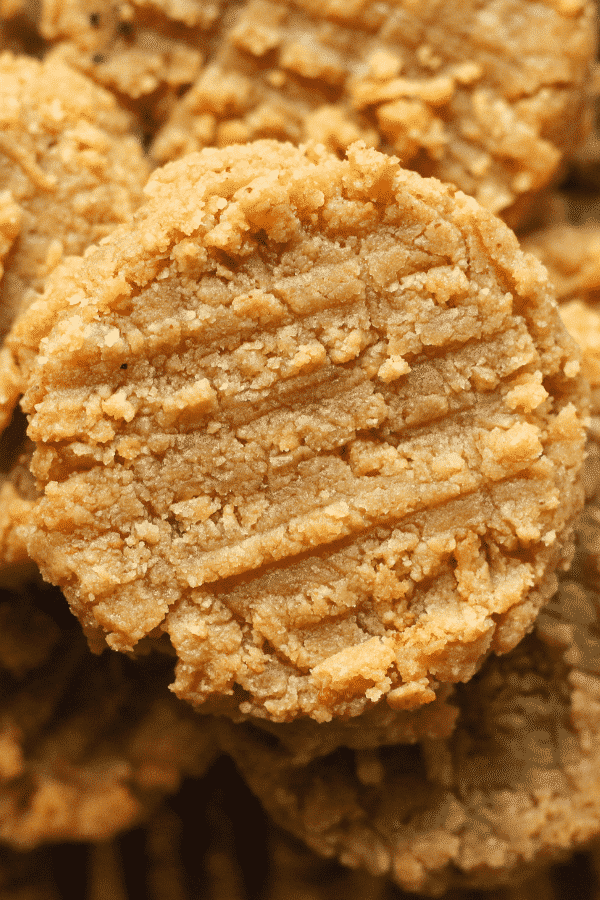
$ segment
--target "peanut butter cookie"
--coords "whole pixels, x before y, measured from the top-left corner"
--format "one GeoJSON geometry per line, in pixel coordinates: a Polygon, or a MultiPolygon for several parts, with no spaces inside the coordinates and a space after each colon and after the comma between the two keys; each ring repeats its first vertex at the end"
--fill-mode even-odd
{"type": "Polygon", "coordinates": [[[401,169],[396,159],[356,144],[342,161],[319,146],[301,148],[267,141],[191,155],[154,173],[146,188],[147,204],[99,248],[54,270],[43,297],[22,316],[7,342],[28,388],[23,401],[35,450],[31,468],[44,492],[34,508],[28,548],[47,579],[61,586],[92,642],[128,652],[157,628],[167,632],[179,658],[173,690],[196,705],[233,696],[241,713],[286,722],[303,715],[321,721],[357,715],[384,697],[394,709],[413,709],[434,700],[440,683],[468,680],[490,651],[507,652],[521,639],[556,586],[554,570],[569,553],[567,539],[582,498],[578,475],[583,460],[585,393],[576,346],[563,328],[542,266],[521,251],[509,228],[459,191],[401,169]]]}
{"type": "Polygon", "coordinates": [[[152,132],[164,121],[181,92],[190,86],[198,76],[208,51],[210,38],[222,21],[226,4],[220,0],[105,0],[41,0],[40,32],[53,46],[52,55],[63,60],[118,96],[121,102],[137,113],[145,130],[152,132]]]}
{"type": "Polygon", "coordinates": [[[98,658],[90,654],[78,625],[51,590],[40,593],[31,588],[18,594],[0,590],[0,676],[3,682],[0,703],[0,843],[21,849],[30,849],[41,844],[62,841],[103,840],[146,819],[164,795],[176,792],[183,776],[204,774],[217,752],[209,717],[198,717],[166,690],[165,664],[152,659],[133,662],[111,653],[98,658]]]}

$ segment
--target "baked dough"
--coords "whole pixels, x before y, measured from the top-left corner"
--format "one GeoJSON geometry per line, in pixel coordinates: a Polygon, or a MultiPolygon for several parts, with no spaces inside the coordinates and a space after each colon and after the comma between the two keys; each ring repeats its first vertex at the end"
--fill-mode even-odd
{"type": "Polygon", "coordinates": [[[540,264],[522,253],[508,228],[460,192],[401,169],[396,159],[356,144],[342,161],[319,146],[302,148],[267,141],[191,155],[154,173],[146,188],[147,204],[98,248],[54,271],[43,297],[22,317],[7,342],[28,387],[23,402],[36,448],[31,467],[45,493],[34,509],[28,549],[47,579],[60,586],[93,643],[127,651],[158,628],[168,633],[179,658],[174,691],[195,704],[233,694],[241,713],[282,721],[355,716],[385,696],[394,709],[412,709],[434,700],[439,683],[469,680],[489,651],[506,652],[521,639],[556,588],[554,569],[567,555],[571,522],[582,501],[578,475],[583,458],[585,395],[577,350],[562,326],[540,264]]]}

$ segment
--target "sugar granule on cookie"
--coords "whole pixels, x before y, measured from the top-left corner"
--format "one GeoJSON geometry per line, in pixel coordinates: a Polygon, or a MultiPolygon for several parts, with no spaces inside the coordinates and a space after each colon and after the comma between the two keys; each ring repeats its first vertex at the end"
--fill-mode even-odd
{"type": "Polygon", "coordinates": [[[561,324],[542,266],[523,252],[506,226],[459,191],[401,169],[396,159],[356,144],[343,161],[318,146],[300,148],[268,141],[191,155],[154,173],[146,188],[147,203],[97,249],[54,270],[43,295],[20,320],[7,342],[28,388],[23,401],[35,450],[31,467],[44,493],[34,508],[28,548],[47,579],[60,585],[94,646],[129,651],[158,628],[168,633],[178,657],[174,692],[196,705],[233,696],[242,713],[286,722],[303,715],[320,721],[357,715],[383,697],[395,709],[412,709],[434,700],[439,683],[468,680],[490,651],[507,652],[521,639],[556,586],[554,570],[567,555],[571,522],[582,501],[578,475],[583,460],[585,393],[577,350],[561,324]]]}

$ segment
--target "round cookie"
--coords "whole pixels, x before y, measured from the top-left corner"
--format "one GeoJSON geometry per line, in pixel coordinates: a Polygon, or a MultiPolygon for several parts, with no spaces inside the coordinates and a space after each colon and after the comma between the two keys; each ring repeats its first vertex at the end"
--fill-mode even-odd
{"type": "MultiPolygon", "coordinates": [[[[597,625],[598,577],[583,546],[556,596],[540,614],[535,631],[504,657],[491,656],[468,684],[458,686],[455,695],[460,711],[456,729],[448,739],[424,742],[418,747],[395,746],[371,751],[370,758],[345,748],[305,766],[297,765],[284,746],[265,741],[256,727],[222,725],[222,740],[249,784],[278,823],[300,837],[321,854],[389,877],[406,890],[437,894],[449,887],[481,887],[514,883],[551,860],[579,847],[600,833],[600,673],[597,625]]],[[[595,540],[600,535],[596,517],[595,540]]]]}
{"type": "Polygon", "coordinates": [[[394,709],[414,709],[434,700],[439,683],[470,679],[489,651],[506,652],[520,640],[555,587],[554,569],[564,558],[572,520],[582,501],[577,475],[583,459],[585,393],[576,348],[561,325],[543,270],[502,223],[458,191],[400,168],[396,159],[356,144],[342,161],[319,146],[300,148],[267,141],[191,155],[154,173],[146,188],[148,202],[97,249],[53,272],[43,297],[21,317],[8,342],[28,387],[23,402],[36,448],[31,467],[45,493],[35,507],[28,548],[46,578],[60,585],[91,640],[126,652],[158,627],[168,633],[179,658],[174,691],[196,705],[233,695],[241,713],[285,722],[304,715],[320,721],[357,715],[385,696],[394,709]]]}
{"type": "Polygon", "coordinates": [[[335,0],[250,0],[243,4],[230,4],[231,18],[223,23],[197,81],[178,103],[151,148],[160,163],[210,144],[219,146],[267,137],[298,143],[309,139],[323,142],[330,150],[343,150],[357,138],[397,154],[405,166],[455,184],[495,213],[503,212],[514,224],[527,215],[532,195],[556,178],[564,158],[568,158],[583,140],[592,118],[592,70],[596,41],[596,9],[593,1],[488,0],[484,2],[400,0],[376,3],[368,0],[342,4],[335,0]]]}
{"type": "Polygon", "coordinates": [[[146,819],[163,796],[176,792],[183,776],[202,775],[217,754],[210,719],[196,716],[165,689],[165,664],[154,659],[132,662],[114,654],[92,657],[79,627],[66,610],[61,614],[61,599],[29,590],[26,594],[0,591],[0,670],[3,687],[0,708],[0,843],[25,850],[49,842],[103,840],[146,819]]]}

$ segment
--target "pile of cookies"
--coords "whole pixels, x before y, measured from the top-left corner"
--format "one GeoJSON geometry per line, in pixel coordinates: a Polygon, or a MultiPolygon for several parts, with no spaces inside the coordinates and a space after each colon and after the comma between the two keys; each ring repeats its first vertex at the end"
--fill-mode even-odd
{"type": "MultiPolygon", "coordinates": [[[[570,869],[556,867],[600,837],[600,320],[599,146],[595,131],[596,7],[593,0],[384,0],[107,0],[2,0],[0,11],[0,891],[5,898],[219,898],[250,900],[400,897],[404,891],[464,899],[483,888],[496,898],[561,897],[570,869]]],[[[578,857],[594,884],[596,856],[578,857]]]]}

